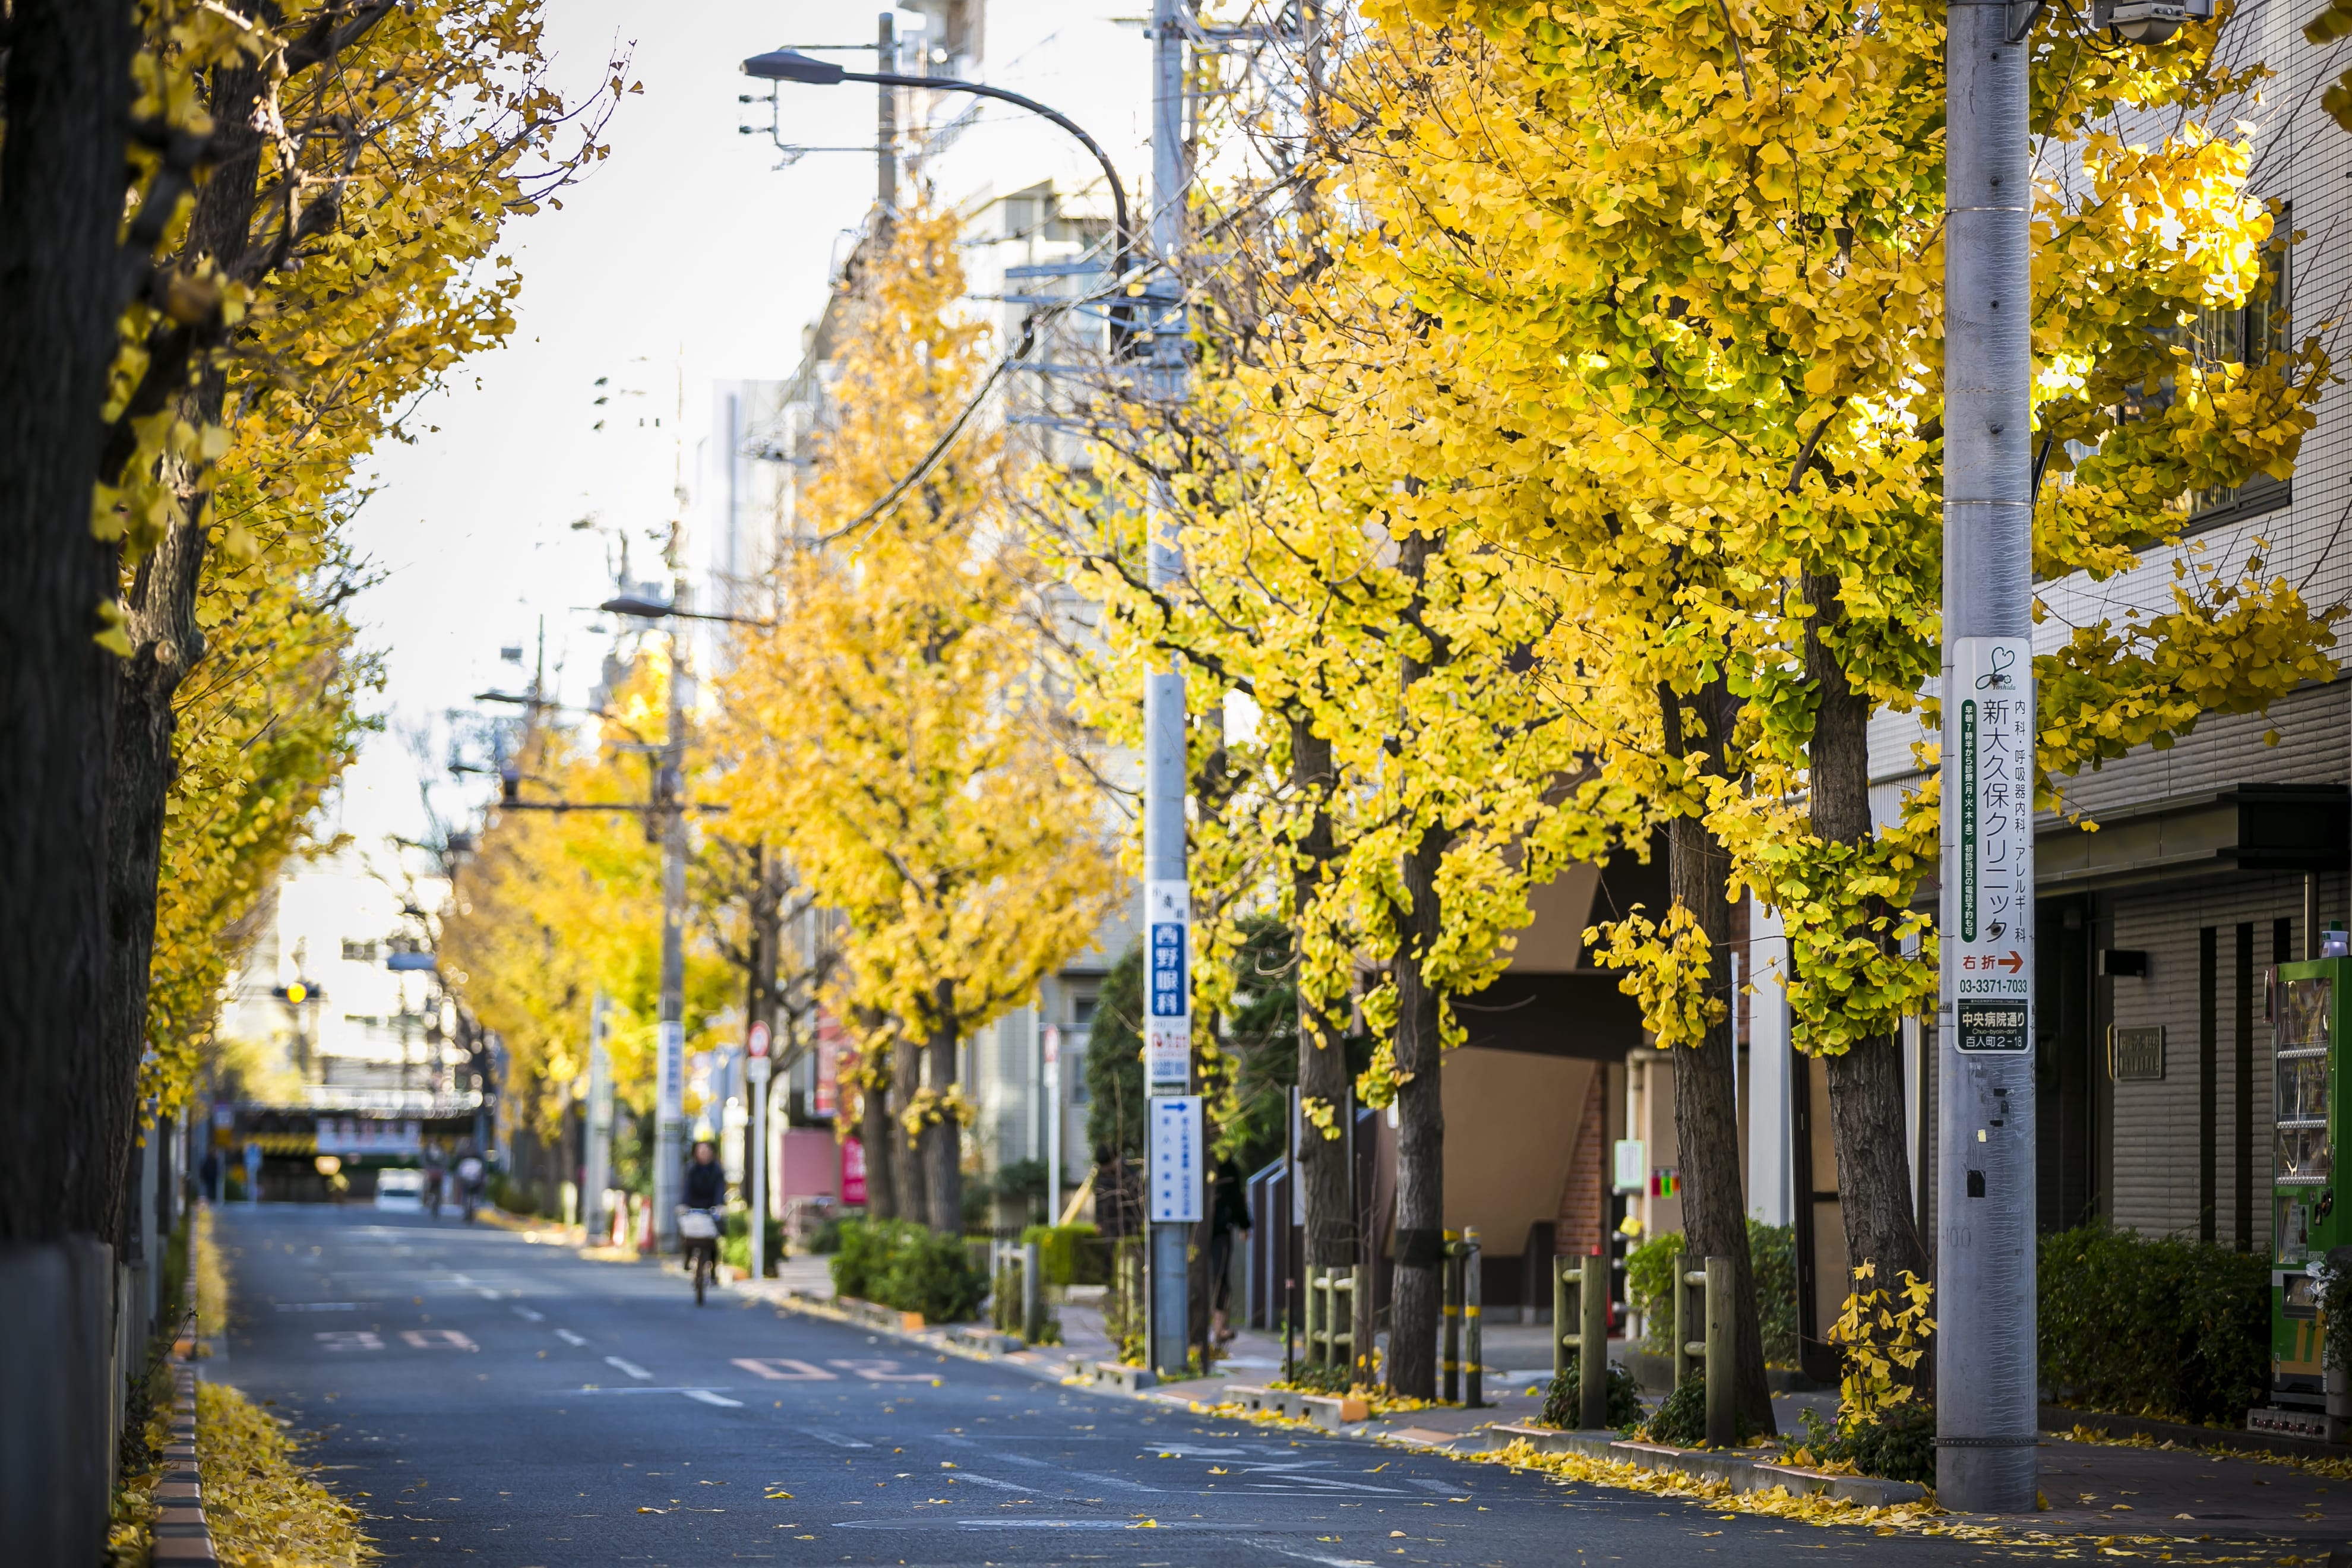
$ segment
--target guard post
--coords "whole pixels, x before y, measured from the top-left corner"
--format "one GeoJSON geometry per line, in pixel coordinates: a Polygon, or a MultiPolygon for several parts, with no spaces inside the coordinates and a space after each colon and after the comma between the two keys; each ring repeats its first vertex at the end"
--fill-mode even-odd
{"type": "Polygon", "coordinates": [[[1696,1361],[1706,1382],[1706,1442],[1713,1447],[1733,1447],[1737,1442],[1736,1372],[1734,1366],[1735,1331],[1733,1321],[1732,1259],[1725,1257],[1708,1257],[1701,1268],[1688,1268],[1686,1260],[1677,1259],[1675,1296],[1675,1384],[1681,1388],[1696,1361]]]}
{"type": "Polygon", "coordinates": [[[1556,1257],[1554,1286],[1554,1376],[1564,1375],[1569,1353],[1573,1351],[1579,1355],[1578,1427],[1594,1430],[1607,1426],[1608,1353],[1608,1268],[1606,1257],[1592,1253],[1578,1258],[1556,1257]]]}
{"type": "Polygon", "coordinates": [[[1464,1269],[1463,1311],[1464,1321],[1464,1352],[1465,1363],[1465,1406],[1475,1409],[1486,1407],[1483,1398],[1482,1263],[1480,1240],[1475,1227],[1465,1226],[1463,1231],[1464,1269]]]}

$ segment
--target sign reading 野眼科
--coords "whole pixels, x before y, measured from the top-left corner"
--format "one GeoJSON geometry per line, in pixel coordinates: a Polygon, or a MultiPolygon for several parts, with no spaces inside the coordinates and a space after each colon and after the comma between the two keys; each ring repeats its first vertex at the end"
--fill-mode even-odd
{"type": "Polygon", "coordinates": [[[1144,1035],[1147,1088],[1155,1091],[1169,1087],[1181,1091],[1190,1084],[1191,1031],[1189,1011],[1189,889],[1186,881],[1173,879],[1148,881],[1145,891],[1147,1003],[1144,1035]]]}
{"type": "Polygon", "coordinates": [[[1955,865],[1946,870],[1955,880],[1942,941],[1949,963],[1955,1048],[1963,1052],[2021,1053],[2030,1050],[2033,943],[2031,916],[2033,868],[2032,805],[2034,741],[2031,644],[2022,638],[1965,637],[1953,642],[1951,672],[1943,699],[1945,790],[1957,820],[1955,865]]]}
{"type": "Polygon", "coordinates": [[[1149,1217],[1152,1223],[1193,1223],[1202,1218],[1202,1099],[1196,1095],[1157,1096],[1150,1100],[1148,1151],[1150,1173],[1149,1217]]]}

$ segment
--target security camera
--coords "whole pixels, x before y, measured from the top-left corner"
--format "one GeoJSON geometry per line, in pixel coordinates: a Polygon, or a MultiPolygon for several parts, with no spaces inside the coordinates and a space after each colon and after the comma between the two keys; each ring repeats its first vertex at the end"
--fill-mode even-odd
{"type": "Polygon", "coordinates": [[[2094,25],[2109,30],[2121,39],[2135,43],[2151,45],[2169,40],[2186,20],[2210,20],[2213,13],[2212,0],[2094,0],[2093,16],[2094,25]]]}

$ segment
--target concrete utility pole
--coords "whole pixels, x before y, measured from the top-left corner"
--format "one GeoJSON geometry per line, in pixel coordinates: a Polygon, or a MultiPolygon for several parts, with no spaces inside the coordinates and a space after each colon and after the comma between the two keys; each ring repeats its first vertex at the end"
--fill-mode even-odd
{"type": "Polygon", "coordinates": [[[2032,533],[2029,48],[2012,37],[2030,29],[2033,8],[1996,0],[1952,0],[1948,6],[1944,419],[1945,468],[1937,1257],[1937,1495],[1945,1506],[1966,1511],[2030,1511],[2036,1501],[2035,1107],[2032,1054],[2033,1004],[2032,533]]]}
{"type": "MultiPolygon", "coordinates": [[[[1172,660],[1145,677],[1144,910],[1149,986],[1146,1028],[1147,1088],[1150,1096],[1189,1095],[1191,1048],[1185,677],[1172,660]]],[[[1183,141],[1183,37],[1179,0],[1153,0],[1151,247],[1160,265],[1149,286],[1152,327],[1150,381],[1155,398],[1172,408],[1184,395],[1186,350],[1180,287],[1171,268],[1184,237],[1187,172],[1183,141]]],[[[1148,1158],[1151,1188],[1150,1362],[1161,1376],[1181,1377],[1188,1372],[1190,1344],[1189,1241],[1200,1211],[1197,1194],[1187,1208],[1181,1194],[1161,1192],[1162,1152],[1153,1145],[1148,1158]]],[[[1156,489],[1148,520],[1149,584],[1155,592],[1172,588],[1181,573],[1177,515],[1166,494],[1156,489]]],[[[1146,1120],[1156,1146],[1164,1119],[1153,1114],[1146,1120]]]]}
{"type": "MultiPolygon", "coordinates": [[[[688,680],[686,672],[686,616],[675,613],[671,620],[667,727],[655,793],[655,809],[663,847],[663,911],[657,1067],[657,1125],[653,1184],[654,1219],[657,1251],[668,1252],[677,1241],[677,1207],[683,1156],[683,929],[686,904],[685,874],[687,853],[683,772],[688,680]]],[[[672,605],[677,612],[690,610],[690,586],[682,570],[674,578],[672,605]]]]}
{"type": "Polygon", "coordinates": [[[611,1221],[604,1206],[604,1194],[611,1184],[611,1146],[614,1096],[607,1037],[609,1029],[609,1001],[600,989],[592,1004],[589,1079],[585,1134],[586,1138],[582,1209],[583,1226],[590,1245],[610,1237],[611,1221]]]}
{"type": "MultiPolygon", "coordinates": [[[[895,216],[898,172],[896,151],[897,127],[894,85],[885,83],[877,87],[877,235],[887,232],[895,216]]],[[[897,71],[897,53],[894,14],[887,10],[878,15],[877,72],[889,76],[897,71]]]]}

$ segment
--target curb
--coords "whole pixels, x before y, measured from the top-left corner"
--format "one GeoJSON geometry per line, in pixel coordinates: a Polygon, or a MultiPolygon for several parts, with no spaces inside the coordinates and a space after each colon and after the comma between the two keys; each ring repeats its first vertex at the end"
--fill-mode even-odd
{"type": "Polygon", "coordinates": [[[2344,1458],[2344,1446],[2264,1433],[2203,1426],[2147,1417],[2074,1409],[2044,1403],[2037,1407],[2040,1429],[2064,1438],[2077,1426],[2110,1436],[2145,1436],[2179,1447],[2211,1450],[2264,1453],[2299,1458],[2344,1458]]]}
{"type": "Polygon", "coordinates": [[[174,1396],[171,1427],[172,1440],[165,1449],[160,1479],[152,1493],[160,1509],[151,1551],[151,1563],[214,1564],[218,1562],[203,1511],[197,1457],[194,1366],[183,1361],[173,1367],[174,1396]]]}
{"type": "Polygon", "coordinates": [[[1270,1414],[1309,1423],[1336,1433],[1370,1420],[1370,1405],[1363,1399],[1349,1396],[1314,1394],[1248,1385],[1229,1385],[1225,1391],[1227,1397],[1238,1400],[1248,1414],[1270,1414]]]}
{"type": "Polygon", "coordinates": [[[1540,1453],[1574,1454],[1655,1472],[1676,1473],[1727,1485],[1734,1492],[1768,1491],[1780,1487],[1798,1496],[1811,1495],[1875,1508],[1924,1500],[1926,1489],[1915,1484],[1870,1478],[1838,1475],[1766,1461],[1525,1426],[1497,1425],[1489,1429],[1507,1441],[1520,1439],[1540,1453]]]}

